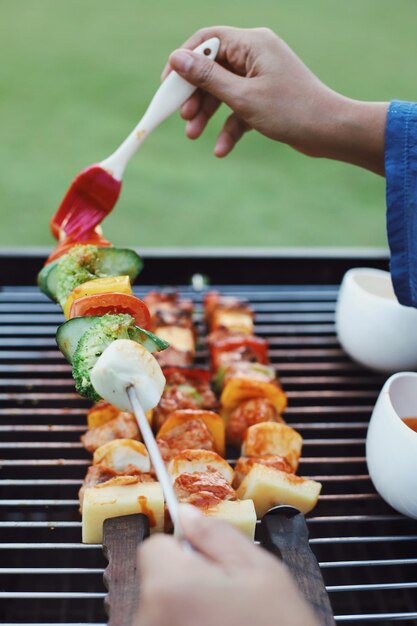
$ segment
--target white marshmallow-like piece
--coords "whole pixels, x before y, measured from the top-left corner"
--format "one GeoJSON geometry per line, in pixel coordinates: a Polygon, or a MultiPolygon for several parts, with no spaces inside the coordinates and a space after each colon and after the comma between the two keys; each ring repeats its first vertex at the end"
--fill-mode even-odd
{"type": "Polygon", "coordinates": [[[134,385],[141,405],[144,411],[154,408],[159,402],[165,386],[165,378],[157,361],[149,351],[141,345],[131,340],[121,339],[113,342],[107,347],[97,361],[91,371],[91,381],[97,393],[107,401],[122,411],[132,411],[127,391],[127,387],[134,385]]]}

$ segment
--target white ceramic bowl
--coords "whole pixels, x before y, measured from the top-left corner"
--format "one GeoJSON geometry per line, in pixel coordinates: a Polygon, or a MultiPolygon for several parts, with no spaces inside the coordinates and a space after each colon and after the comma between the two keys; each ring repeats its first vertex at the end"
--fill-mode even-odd
{"type": "Polygon", "coordinates": [[[394,508],[405,515],[417,519],[417,433],[403,423],[402,418],[417,416],[417,373],[411,372],[400,372],[390,377],[386,382],[379,396],[372,415],[368,430],[366,444],[366,454],[369,473],[376,489],[383,498],[394,508]]]}
{"type": "Polygon", "coordinates": [[[389,272],[370,268],[356,268],[348,271],[343,278],[336,308],[336,329],[341,346],[354,360],[374,370],[391,373],[403,370],[417,369],[417,309],[400,305],[394,293],[389,272]]]}

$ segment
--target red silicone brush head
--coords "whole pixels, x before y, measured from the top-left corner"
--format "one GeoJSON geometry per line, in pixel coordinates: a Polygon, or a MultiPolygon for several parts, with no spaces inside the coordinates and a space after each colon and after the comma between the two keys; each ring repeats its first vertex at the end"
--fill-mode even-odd
{"type": "Polygon", "coordinates": [[[98,165],[93,165],[82,171],[73,181],[51,223],[51,228],[54,235],[60,228],[64,229],[67,235],[74,239],[81,237],[84,233],[93,230],[108,215],[116,203],[120,193],[122,183],[114,178],[111,174],[98,165]]]}

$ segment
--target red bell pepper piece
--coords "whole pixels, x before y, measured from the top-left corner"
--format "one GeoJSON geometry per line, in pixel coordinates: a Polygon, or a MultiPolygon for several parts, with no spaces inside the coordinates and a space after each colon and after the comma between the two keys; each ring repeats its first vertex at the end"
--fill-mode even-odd
{"type": "Polygon", "coordinates": [[[69,318],[84,316],[99,316],[107,314],[127,314],[132,316],[135,320],[137,326],[146,330],[150,328],[150,322],[151,320],[149,311],[146,305],[138,298],[132,295],[120,293],[111,292],[109,293],[98,293],[82,297],[77,299],[72,303],[69,318]]]}

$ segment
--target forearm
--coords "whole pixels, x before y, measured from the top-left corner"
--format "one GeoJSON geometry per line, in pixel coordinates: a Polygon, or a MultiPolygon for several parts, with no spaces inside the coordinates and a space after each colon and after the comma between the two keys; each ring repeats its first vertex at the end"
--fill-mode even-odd
{"type": "Polygon", "coordinates": [[[384,155],[385,132],[388,104],[383,102],[363,102],[347,98],[329,90],[322,92],[321,102],[315,104],[316,119],[310,121],[301,145],[293,144],[295,148],[312,156],[328,158],[346,162],[362,167],[383,176],[385,176],[384,155]],[[320,110],[320,117],[316,114],[320,110]]]}

